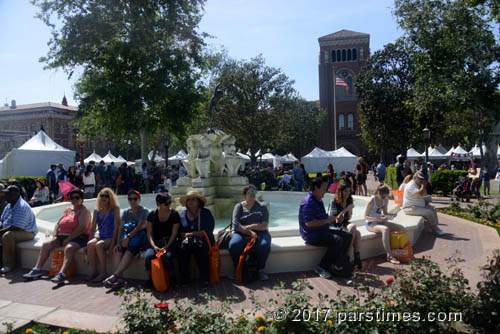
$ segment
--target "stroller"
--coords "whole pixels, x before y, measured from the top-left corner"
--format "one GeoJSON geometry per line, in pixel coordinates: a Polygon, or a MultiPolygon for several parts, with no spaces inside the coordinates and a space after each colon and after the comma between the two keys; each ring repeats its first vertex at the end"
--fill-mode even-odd
{"type": "MultiPolygon", "coordinates": [[[[471,190],[472,180],[469,178],[465,176],[459,176],[459,178],[457,182],[457,187],[453,190],[453,194],[458,202],[458,200],[459,200],[463,202],[465,198],[466,202],[470,202],[471,190]]],[[[453,201],[453,196],[452,199],[453,201]]]]}

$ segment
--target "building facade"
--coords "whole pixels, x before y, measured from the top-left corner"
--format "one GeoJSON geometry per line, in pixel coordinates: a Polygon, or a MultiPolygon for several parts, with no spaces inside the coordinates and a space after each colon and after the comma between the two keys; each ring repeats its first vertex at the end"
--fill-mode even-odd
{"type": "MultiPolygon", "coordinates": [[[[68,106],[65,97],[61,104],[50,102],[42,103],[19,105],[13,100],[11,104],[0,108],[0,159],[4,157],[12,148],[17,148],[42,128],[56,143],[77,153],[77,159],[79,159],[80,147],[77,142],[78,129],[73,126],[71,122],[76,115],[78,108],[73,106],[68,106]]],[[[99,154],[106,154],[109,146],[109,143],[99,141],[95,143],[85,143],[84,148],[84,157],[90,155],[94,149],[99,154]]]]}
{"type": "Polygon", "coordinates": [[[366,150],[361,141],[361,132],[358,111],[358,101],[354,84],[359,73],[370,54],[370,34],[362,33],[346,30],[342,30],[322,37],[318,39],[320,48],[319,61],[319,84],[320,106],[327,112],[327,116],[321,128],[319,142],[320,148],[327,150],[335,150],[335,123],[336,127],[337,148],[343,146],[355,155],[361,155],[366,154],[366,150]],[[335,74],[349,85],[349,90],[342,86],[335,86],[335,74]],[[335,91],[336,112],[334,106],[334,93],[335,91]]]}

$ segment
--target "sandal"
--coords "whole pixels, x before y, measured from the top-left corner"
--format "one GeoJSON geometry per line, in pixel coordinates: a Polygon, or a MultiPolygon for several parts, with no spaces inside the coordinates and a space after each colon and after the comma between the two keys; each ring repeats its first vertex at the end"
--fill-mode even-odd
{"type": "Polygon", "coordinates": [[[387,261],[388,261],[393,264],[400,264],[400,261],[398,260],[393,256],[387,256],[387,261]]]}
{"type": "Polygon", "coordinates": [[[117,277],[114,275],[112,275],[110,276],[104,280],[104,285],[108,288],[112,288],[117,281],[117,277]]]}
{"type": "Polygon", "coordinates": [[[113,289],[117,289],[123,287],[125,285],[125,281],[122,279],[118,277],[116,277],[116,279],[112,286],[113,289]]]}

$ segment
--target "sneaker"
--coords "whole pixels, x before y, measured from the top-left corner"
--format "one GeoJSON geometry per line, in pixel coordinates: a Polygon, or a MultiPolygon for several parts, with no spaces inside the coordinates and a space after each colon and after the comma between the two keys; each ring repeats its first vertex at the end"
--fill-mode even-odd
{"type": "Polygon", "coordinates": [[[51,280],[51,282],[56,283],[54,284],[59,284],[64,282],[65,278],[65,274],[61,272],[60,272],[54,276],[51,280]]]}
{"type": "Polygon", "coordinates": [[[259,274],[259,280],[261,281],[265,281],[269,280],[269,276],[262,271],[260,271],[259,274]]]}
{"type": "Polygon", "coordinates": [[[37,279],[41,277],[42,275],[42,274],[41,270],[37,268],[33,268],[30,272],[27,273],[22,276],[24,278],[33,279],[37,279]]]}
{"type": "Polygon", "coordinates": [[[442,230],[438,228],[437,229],[435,232],[436,235],[439,236],[443,236],[447,234],[449,233],[447,233],[442,230]]]}
{"type": "Polygon", "coordinates": [[[314,268],[314,270],[321,278],[325,278],[327,279],[331,278],[331,276],[330,272],[329,272],[319,265],[318,266],[314,268]]]}
{"type": "Polygon", "coordinates": [[[0,269],[0,270],[2,274],[5,274],[10,272],[11,270],[12,272],[12,267],[6,266],[5,266],[0,269]]]}

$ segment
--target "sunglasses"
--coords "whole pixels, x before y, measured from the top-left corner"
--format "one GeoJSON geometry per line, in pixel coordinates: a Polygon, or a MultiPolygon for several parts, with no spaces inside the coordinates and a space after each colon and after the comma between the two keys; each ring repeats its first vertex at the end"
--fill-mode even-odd
{"type": "Polygon", "coordinates": [[[101,194],[100,197],[103,198],[109,198],[111,197],[107,194],[101,194]]]}
{"type": "Polygon", "coordinates": [[[129,196],[128,201],[137,201],[140,199],[137,197],[130,197],[129,196]]]}
{"type": "Polygon", "coordinates": [[[255,194],[258,192],[256,190],[252,189],[250,190],[249,191],[248,189],[247,194],[255,194]]]}
{"type": "Polygon", "coordinates": [[[82,198],[79,196],[71,196],[70,199],[73,200],[79,200],[82,198]]]}

